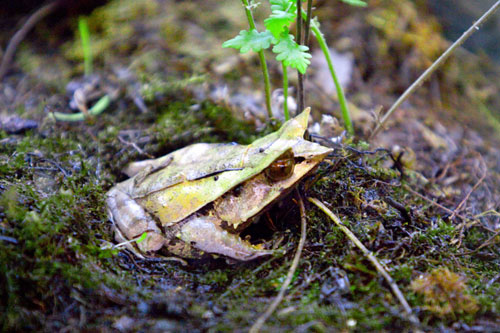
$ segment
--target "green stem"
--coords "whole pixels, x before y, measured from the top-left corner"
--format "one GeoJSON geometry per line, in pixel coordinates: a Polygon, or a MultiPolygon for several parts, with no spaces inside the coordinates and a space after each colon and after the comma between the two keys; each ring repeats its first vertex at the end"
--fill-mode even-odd
{"type": "Polygon", "coordinates": [[[82,46],[84,57],[84,74],[87,76],[91,74],[93,70],[92,67],[92,56],[90,42],[90,34],[87,22],[85,18],[79,18],[78,25],[81,38],[82,46]]]}
{"type": "Polygon", "coordinates": [[[311,29],[315,36],[328,64],[329,70],[335,85],[343,119],[347,130],[350,135],[354,135],[354,131],[351,118],[348,109],[345,97],[342,87],[336,75],[329,50],[323,35],[315,23],[311,21],[311,29]]]}
{"type": "MultiPolygon", "coordinates": [[[[109,105],[111,101],[110,95],[105,95],[97,101],[95,105],[90,108],[88,113],[92,116],[96,116],[103,112],[109,105]]],[[[66,121],[70,122],[83,121],[86,117],[84,113],[80,112],[80,113],[69,114],[57,112],[50,113],[56,120],[61,121],[66,121]]]]}
{"type": "MultiPolygon", "coordinates": [[[[300,112],[305,108],[305,99],[304,86],[305,76],[297,69],[298,78],[297,91],[297,111],[300,112]]],[[[303,45],[302,22],[303,21],[300,17],[302,8],[302,0],[297,0],[297,18],[298,16],[296,27],[297,25],[296,37],[296,41],[299,45],[303,45]]]]}
{"type": "Polygon", "coordinates": [[[285,121],[288,121],[290,118],[288,107],[288,83],[287,66],[282,61],[283,77],[283,87],[284,105],[283,103],[284,111],[285,121]]]}
{"type": "MultiPolygon", "coordinates": [[[[262,50],[258,52],[258,53],[264,80],[265,90],[265,96],[266,108],[268,113],[268,117],[272,119],[273,113],[272,115],[271,100],[271,90],[270,79],[264,53],[264,51],[262,50]]],[[[249,25],[251,29],[256,29],[255,23],[252,14],[251,9],[250,11],[248,0],[241,0],[243,4],[249,25]]]]}
{"type": "MultiPolygon", "coordinates": [[[[323,35],[315,21],[311,19],[310,25],[311,30],[315,36],[327,62],[331,76],[335,85],[343,119],[347,130],[350,135],[354,135],[354,131],[352,121],[348,109],[344,93],[339,81],[336,75],[333,65],[329,50],[323,35]]],[[[307,20],[307,13],[302,10],[302,15],[303,19],[307,20]]]]}

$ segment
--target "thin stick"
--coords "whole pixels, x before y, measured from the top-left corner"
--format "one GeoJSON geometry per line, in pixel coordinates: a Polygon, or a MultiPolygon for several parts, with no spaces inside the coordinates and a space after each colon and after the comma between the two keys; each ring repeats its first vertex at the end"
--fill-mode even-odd
{"type": "Polygon", "coordinates": [[[405,190],[406,190],[416,196],[445,211],[450,214],[454,214],[465,222],[469,220],[465,217],[438,203],[422,195],[414,190],[409,186],[405,184],[403,186],[405,190]]]}
{"type": "Polygon", "coordinates": [[[382,118],[371,135],[370,139],[374,138],[382,128],[390,116],[412,93],[427,80],[434,71],[461,45],[476,31],[479,30],[479,26],[493,15],[500,5],[500,0],[499,0],[477,21],[456,41],[425,71],[397,100],[396,101],[382,118]]]}
{"type": "Polygon", "coordinates": [[[458,205],[453,211],[453,213],[450,219],[454,217],[463,207],[469,198],[472,193],[477,189],[484,180],[486,177],[487,173],[487,169],[486,164],[483,159],[481,155],[479,153],[479,158],[482,163],[483,167],[482,174],[480,178],[473,187],[469,191],[466,195],[458,205]]]}
{"type": "Polygon", "coordinates": [[[299,243],[294,257],[286,278],[282,285],[278,294],[274,300],[263,314],[261,315],[250,329],[249,333],[255,333],[259,332],[266,320],[270,317],[277,307],[281,302],[287,289],[291,282],[299,263],[302,251],[303,250],[306,238],[306,222],[305,209],[303,201],[298,191],[296,191],[298,198],[299,206],[301,217],[301,235],[299,243]]]}
{"type": "Polygon", "coordinates": [[[40,21],[46,16],[52,12],[62,1],[55,1],[43,6],[33,13],[23,25],[14,35],[9,42],[5,53],[2,59],[0,67],[0,81],[8,71],[13,56],[17,48],[20,43],[25,37],[30,30],[40,21]]]}
{"type": "Polygon", "coordinates": [[[418,319],[413,313],[411,308],[407,302],[404,296],[395,282],[376,258],[347,227],[343,225],[339,218],[320,201],[314,198],[309,197],[308,200],[314,204],[319,208],[337,224],[337,225],[346,235],[363,253],[372,263],[376,268],[380,275],[382,275],[389,285],[393,292],[403,307],[408,316],[408,318],[415,326],[420,324],[418,319]]]}

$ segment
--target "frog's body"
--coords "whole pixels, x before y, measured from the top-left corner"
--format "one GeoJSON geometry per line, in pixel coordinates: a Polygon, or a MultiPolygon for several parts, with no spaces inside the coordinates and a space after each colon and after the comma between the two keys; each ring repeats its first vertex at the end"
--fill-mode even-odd
{"type": "Polygon", "coordinates": [[[106,195],[109,214],[115,226],[118,240],[134,239],[147,231],[146,241],[138,243],[139,251],[146,253],[165,248],[170,252],[181,257],[198,257],[204,253],[213,253],[240,260],[249,260],[271,253],[241,239],[238,234],[274,202],[289,191],[324,159],[331,149],[302,139],[307,125],[308,109],[295,118],[288,121],[279,130],[253,142],[249,145],[221,144],[195,144],[173,152],[161,158],[135,163],[129,166],[127,173],[131,178],[114,186],[106,195]]]}

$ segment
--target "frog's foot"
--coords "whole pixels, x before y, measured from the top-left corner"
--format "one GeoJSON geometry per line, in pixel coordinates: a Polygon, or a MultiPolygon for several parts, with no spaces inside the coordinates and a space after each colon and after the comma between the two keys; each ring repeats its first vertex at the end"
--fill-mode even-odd
{"type": "Polygon", "coordinates": [[[158,170],[167,166],[172,162],[173,158],[167,155],[156,159],[150,159],[137,162],[133,162],[129,164],[122,170],[127,176],[132,177],[136,175],[142,180],[152,173],[158,171],[158,170]]]}
{"type": "MultiPolygon", "coordinates": [[[[110,219],[113,223],[115,231],[115,239],[119,242],[131,241],[139,237],[146,232],[147,234],[146,239],[137,243],[138,248],[143,252],[157,251],[164,245],[165,240],[160,230],[151,216],[126,193],[120,189],[114,188],[107,193],[107,198],[108,214],[110,219]]],[[[129,249],[131,244],[127,242],[129,249]]]]}
{"type": "Polygon", "coordinates": [[[274,252],[269,250],[264,250],[245,241],[235,234],[231,234],[224,230],[214,223],[216,219],[212,217],[195,217],[190,219],[182,226],[180,231],[177,235],[180,239],[189,244],[195,248],[205,252],[218,254],[238,260],[245,261],[251,260],[265,255],[269,255],[274,252]]]}

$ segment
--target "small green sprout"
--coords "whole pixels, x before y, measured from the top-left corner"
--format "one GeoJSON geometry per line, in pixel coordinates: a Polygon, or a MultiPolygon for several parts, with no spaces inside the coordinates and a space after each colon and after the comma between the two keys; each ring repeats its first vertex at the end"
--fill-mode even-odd
{"type": "Polygon", "coordinates": [[[91,74],[93,70],[92,67],[92,55],[90,41],[90,34],[89,29],[86,18],[81,17],[78,21],[78,28],[80,33],[81,39],[84,58],[84,74],[87,76],[91,74]]]}
{"type": "Polygon", "coordinates": [[[147,235],[147,234],[145,231],[140,237],[136,239],[136,243],[140,243],[144,241],[146,239],[147,235]]]}
{"type": "MultiPolygon", "coordinates": [[[[53,117],[56,120],[61,121],[74,122],[81,121],[85,120],[86,116],[85,114],[81,112],[69,114],[65,113],[57,112],[51,112],[49,117],[53,117]]],[[[103,95],[88,111],[89,116],[96,116],[102,113],[108,107],[111,102],[111,99],[109,95],[103,95]]]]}
{"type": "Polygon", "coordinates": [[[289,27],[297,19],[297,7],[294,0],[270,0],[271,8],[271,15],[263,21],[266,28],[265,32],[258,32],[255,28],[252,16],[248,14],[251,7],[247,1],[243,1],[249,19],[250,31],[242,30],[238,36],[223,43],[222,46],[226,48],[233,48],[238,49],[242,54],[251,50],[257,52],[261,52],[273,45],[272,51],[277,54],[276,60],[282,63],[283,69],[283,88],[285,96],[284,110],[285,112],[285,120],[291,119],[288,112],[287,100],[288,78],[286,71],[289,66],[304,74],[310,63],[311,56],[307,51],[310,49],[304,45],[300,45],[294,40],[294,36],[289,33],[289,27]]]}
{"type": "MultiPolygon", "coordinates": [[[[241,0],[244,6],[250,29],[240,31],[239,35],[223,43],[223,48],[235,48],[241,53],[245,53],[251,50],[259,54],[265,84],[266,104],[270,117],[272,114],[270,108],[270,90],[269,77],[263,51],[273,46],[271,51],[276,54],[276,60],[281,62],[283,70],[283,87],[285,100],[284,105],[285,120],[289,119],[287,100],[288,92],[288,80],[287,67],[296,68],[300,74],[305,74],[310,62],[311,57],[308,46],[297,43],[294,36],[289,33],[290,26],[297,20],[298,5],[299,1],[291,0],[270,0],[271,15],[264,20],[265,31],[260,32],[256,29],[251,10],[256,6],[253,1],[241,0]]],[[[342,114],[347,131],[353,136],[354,132],[345,97],[335,72],[325,39],[319,28],[319,24],[316,19],[307,18],[308,14],[300,7],[301,19],[311,24],[310,28],[316,38],[327,61],[331,76],[336,88],[342,114]]],[[[365,7],[366,3],[360,0],[340,0],[354,6],[365,7]]]]}
{"type": "Polygon", "coordinates": [[[109,244],[107,244],[100,249],[103,251],[112,250],[116,250],[120,249],[126,245],[134,243],[134,242],[138,244],[142,242],[146,239],[147,235],[147,232],[145,232],[140,235],[140,236],[130,240],[125,241],[115,245],[109,244]]]}

